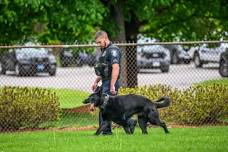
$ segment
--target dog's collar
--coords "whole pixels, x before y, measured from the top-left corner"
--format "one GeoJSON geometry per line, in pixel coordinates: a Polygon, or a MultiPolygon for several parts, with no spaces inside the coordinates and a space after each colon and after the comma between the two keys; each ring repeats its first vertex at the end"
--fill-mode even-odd
{"type": "Polygon", "coordinates": [[[104,97],[103,102],[101,106],[102,109],[104,109],[108,103],[109,97],[111,97],[107,94],[104,94],[104,97]]]}

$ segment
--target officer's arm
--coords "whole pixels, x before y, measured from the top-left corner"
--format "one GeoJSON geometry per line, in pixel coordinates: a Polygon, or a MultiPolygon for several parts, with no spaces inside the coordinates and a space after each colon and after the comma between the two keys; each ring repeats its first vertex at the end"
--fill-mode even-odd
{"type": "Polygon", "coordinates": [[[100,77],[102,76],[97,76],[94,83],[99,83],[102,78],[100,77]]]}
{"type": "Polygon", "coordinates": [[[111,86],[115,85],[116,82],[118,78],[119,72],[119,68],[120,70],[119,65],[120,64],[114,63],[116,64],[112,64],[112,71],[111,82],[111,86]]]}
{"type": "Polygon", "coordinates": [[[101,76],[97,76],[92,86],[92,90],[95,91],[100,80],[102,79],[101,76]]]}

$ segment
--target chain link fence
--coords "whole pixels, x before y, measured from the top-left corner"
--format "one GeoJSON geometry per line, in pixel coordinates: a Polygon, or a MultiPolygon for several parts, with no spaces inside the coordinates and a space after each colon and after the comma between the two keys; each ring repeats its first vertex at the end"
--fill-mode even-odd
{"type": "MultiPolygon", "coordinates": [[[[91,88],[96,76],[94,71],[94,67],[100,53],[99,49],[94,45],[36,45],[29,43],[22,46],[0,46],[0,73],[0,130],[9,130],[27,128],[52,128],[67,129],[72,128],[77,130],[89,128],[96,128],[98,125],[98,110],[94,113],[89,112],[89,105],[83,105],[82,103],[88,96],[92,92],[91,88]]],[[[152,100],[155,100],[162,96],[167,95],[173,99],[173,104],[168,108],[161,109],[161,118],[169,122],[169,124],[196,125],[221,123],[226,125],[228,118],[228,106],[227,108],[228,91],[227,86],[214,85],[206,87],[198,87],[197,83],[207,80],[221,79],[228,74],[228,69],[226,64],[221,64],[221,54],[225,53],[228,46],[228,41],[209,41],[205,42],[173,42],[164,43],[160,42],[150,43],[127,43],[115,44],[121,48],[122,55],[121,66],[121,85],[120,94],[127,94],[132,93],[146,96],[152,100]],[[177,113],[181,115],[174,115],[177,113]]]]}

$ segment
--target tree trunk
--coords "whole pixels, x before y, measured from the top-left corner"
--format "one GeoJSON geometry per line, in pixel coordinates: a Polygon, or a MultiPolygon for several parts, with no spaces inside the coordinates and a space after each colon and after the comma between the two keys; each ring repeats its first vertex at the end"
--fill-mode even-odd
{"type": "MultiPolygon", "coordinates": [[[[127,47],[126,55],[127,65],[127,83],[128,87],[134,87],[138,86],[138,81],[137,77],[138,73],[137,66],[137,46],[130,46],[132,47],[127,47]]],[[[139,26],[140,25],[136,17],[132,11],[131,15],[132,14],[131,20],[129,22],[125,22],[126,36],[127,43],[128,42],[132,42],[137,43],[137,37],[139,26]]]]}
{"type": "MultiPolygon", "coordinates": [[[[117,35],[112,40],[116,41],[117,42],[137,42],[137,36],[139,25],[139,23],[137,19],[132,12],[132,17],[130,22],[126,22],[124,16],[123,8],[124,6],[124,1],[120,0],[117,0],[117,2],[110,10],[113,18],[117,26],[118,30],[117,35]]],[[[138,85],[137,76],[137,64],[136,51],[136,47],[130,46],[132,47],[121,47],[122,51],[121,70],[121,78],[122,86],[125,87],[135,87],[138,85]]]]}
{"type": "MultiPolygon", "coordinates": [[[[118,29],[118,32],[115,38],[114,39],[115,42],[126,42],[125,29],[125,25],[123,9],[123,5],[124,5],[122,1],[120,0],[118,0],[117,4],[115,5],[114,6],[114,10],[113,8],[114,14],[114,19],[118,29]]],[[[128,87],[128,81],[127,74],[128,76],[127,70],[127,66],[126,51],[126,47],[121,47],[122,52],[121,69],[121,83],[123,87],[128,87]]]]}

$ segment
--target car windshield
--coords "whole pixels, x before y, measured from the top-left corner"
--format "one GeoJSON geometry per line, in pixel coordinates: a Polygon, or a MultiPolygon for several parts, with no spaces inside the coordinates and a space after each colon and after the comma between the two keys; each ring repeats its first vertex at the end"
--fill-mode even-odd
{"type": "Polygon", "coordinates": [[[30,48],[22,48],[24,49],[20,49],[16,50],[16,53],[19,58],[28,57],[35,57],[46,56],[48,53],[49,52],[45,49],[30,48]]]}

